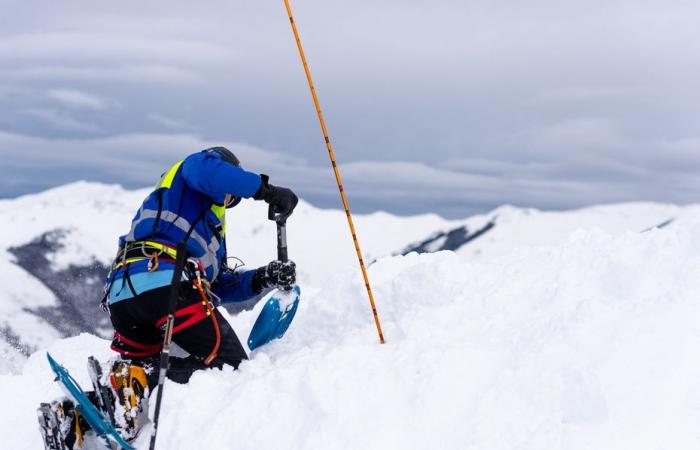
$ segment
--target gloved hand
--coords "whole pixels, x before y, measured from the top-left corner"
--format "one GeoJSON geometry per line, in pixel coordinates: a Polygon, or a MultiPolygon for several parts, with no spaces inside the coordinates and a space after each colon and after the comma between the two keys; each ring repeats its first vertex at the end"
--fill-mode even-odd
{"type": "Polygon", "coordinates": [[[296,264],[292,261],[281,261],[277,260],[270,262],[267,266],[263,266],[257,269],[252,281],[252,285],[253,289],[256,293],[260,293],[263,289],[275,287],[284,288],[292,286],[296,281],[296,264]]]}
{"type": "Polygon", "coordinates": [[[298,198],[294,193],[294,192],[287,188],[275,186],[268,183],[269,177],[263,174],[261,175],[262,181],[261,186],[254,196],[254,200],[262,200],[269,204],[274,208],[274,212],[280,215],[280,219],[283,221],[291,215],[298,202],[298,198]]]}

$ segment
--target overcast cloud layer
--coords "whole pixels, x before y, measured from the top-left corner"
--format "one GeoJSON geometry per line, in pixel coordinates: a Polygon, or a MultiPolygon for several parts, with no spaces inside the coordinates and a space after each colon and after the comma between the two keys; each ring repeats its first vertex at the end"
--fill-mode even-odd
{"type": "MultiPolygon", "coordinates": [[[[292,0],[297,19],[354,211],[382,209],[400,213],[433,211],[457,218],[505,203],[546,208],[566,208],[595,203],[646,200],[686,203],[700,200],[700,58],[700,5],[697,1],[623,0],[536,1],[385,1],[292,0]]],[[[177,158],[209,145],[230,145],[250,169],[271,174],[272,181],[290,186],[316,205],[338,207],[337,192],[282,1],[210,1],[205,4],[178,1],[38,2],[0,0],[0,196],[12,196],[79,179],[120,183],[130,187],[152,185],[161,172],[177,158]]]]}

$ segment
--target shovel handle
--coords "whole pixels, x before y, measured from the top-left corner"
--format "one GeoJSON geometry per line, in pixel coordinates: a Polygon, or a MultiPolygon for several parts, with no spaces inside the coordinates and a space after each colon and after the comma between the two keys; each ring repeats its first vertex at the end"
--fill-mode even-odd
{"type": "Polygon", "coordinates": [[[286,217],[276,212],[276,210],[273,205],[270,205],[268,211],[268,219],[276,222],[277,230],[277,260],[284,262],[288,261],[286,230],[286,217]]]}
{"type": "Polygon", "coordinates": [[[277,228],[277,255],[278,260],[284,262],[288,261],[287,242],[286,235],[286,222],[276,222],[277,228]]]}

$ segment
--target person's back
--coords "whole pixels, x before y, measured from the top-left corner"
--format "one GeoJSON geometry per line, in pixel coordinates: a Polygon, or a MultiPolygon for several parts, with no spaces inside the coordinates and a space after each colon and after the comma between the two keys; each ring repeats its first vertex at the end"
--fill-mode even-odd
{"type": "MultiPolygon", "coordinates": [[[[158,354],[162,340],[160,328],[167,314],[168,289],[173,275],[176,244],[181,241],[187,242],[188,257],[196,261],[210,290],[223,302],[243,301],[260,294],[264,288],[274,286],[280,275],[286,280],[294,276],[294,263],[286,264],[272,273],[267,267],[234,273],[227,268],[225,212],[227,207],[233,207],[243,198],[254,198],[266,201],[287,215],[291,214],[298,200],[290,190],[269,185],[267,178],[244,170],[235,156],[225,148],[217,147],[190,155],[166,171],[152,193],[146,198],[133,219],[130,231],[119,239],[119,251],[108,279],[106,298],[116,332],[112,348],[124,356],[132,358],[147,358],[158,354]]],[[[205,317],[217,317],[219,313],[193,307],[183,312],[183,307],[177,311],[174,341],[199,360],[210,355],[204,354],[201,345],[214,347],[216,343],[209,342],[217,332],[200,323],[205,317]]],[[[231,329],[231,348],[219,347],[218,360],[213,364],[227,363],[235,367],[247,356],[231,329]]],[[[193,289],[187,285],[183,290],[183,298],[193,297],[193,289]]],[[[183,305],[200,304],[202,299],[195,296],[189,301],[182,301],[183,305]]]]}
{"type": "MultiPolygon", "coordinates": [[[[188,256],[199,259],[204,265],[209,281],[216,279],[226,256],[225,235],[225,216],[227,195],[232,199],[229,206],[243,198],[253,197],[263,184],[263,178],[241,168],[236,157],[226,149],[220,147],[196,153],[175,164],[163,174],[155,189],[146,198],[134,217],[130,231],[119,239],[119,249],[134,248],[136,244],[146,245],[150,240],[174,248],[177,243],[183,240],[187,242],[188,256]]],[[[149,271],[148,262],[135,261],[129,264],[129,273],[134,274],[149,271]]],[[[155,271],[172,270],[172,262],[168,261],[155,271]]],[[[124,274],[118,270],[113,273],[114,278],[121,278],[124,274]]],[[[122,252],[120,256],[124,258],[128,252],[122,252]]],[[[110,298],[117,293],[110,292],[110,298]]]]}

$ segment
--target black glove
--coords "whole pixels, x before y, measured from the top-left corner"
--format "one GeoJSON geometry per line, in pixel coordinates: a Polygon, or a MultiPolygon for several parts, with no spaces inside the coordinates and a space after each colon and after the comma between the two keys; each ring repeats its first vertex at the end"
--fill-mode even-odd
{"type": "Polygon", "coordinates": [[[278,260],[270,262],[267,266],[257,268],[252,280],[252,288],[255,293],[260,293],[263,289],[276,287],[283,288],[287,288],[293,285],[296,281],[296,267],[294,261],[281,261],[278,260]]]}
{"type": "Polygon", "coordinates": [[[256,200],[262,200],[271,205],[274,213],[279,214],[281,220],[283,221],[291,215],[298,202],[298,197],[288,188],[274,186],[268,183],[269,177],[261,173],[262,185],[253,197],[256,200]]]}

